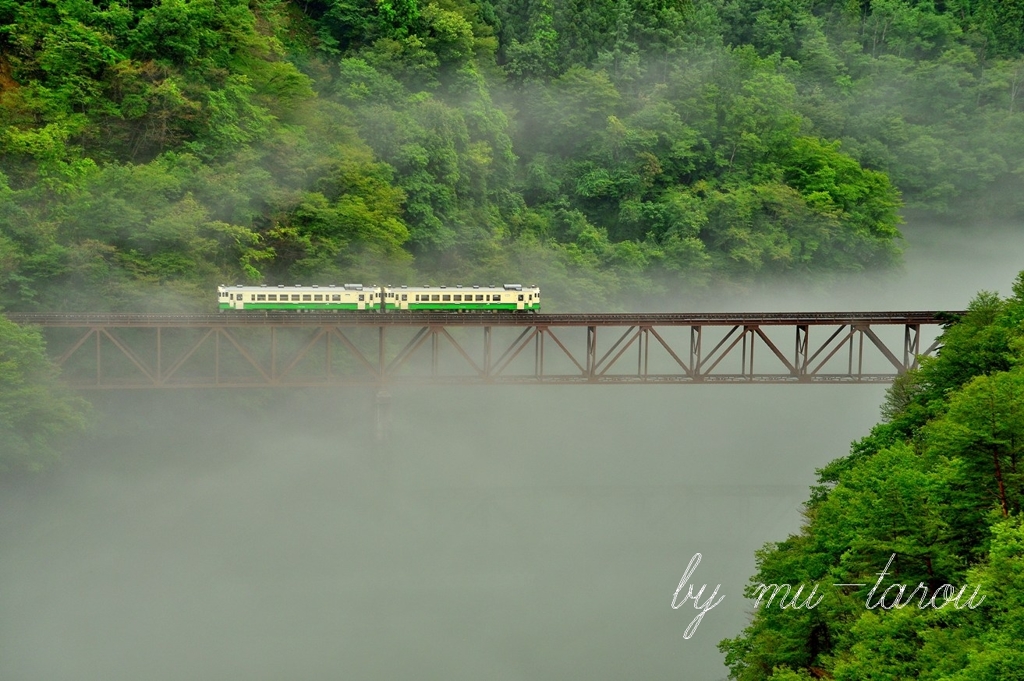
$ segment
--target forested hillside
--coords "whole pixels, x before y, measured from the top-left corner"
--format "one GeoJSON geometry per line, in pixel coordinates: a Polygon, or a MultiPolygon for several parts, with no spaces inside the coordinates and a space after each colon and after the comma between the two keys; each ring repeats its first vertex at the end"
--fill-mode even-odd
{"type": "Polygon", "coordinates": [[[821,584],[824,598],[814,609],[782,609],[779,602],[758,609],[750,626],[738,637],[720,644],[734,678],[743,681],[831,678],[840,681],[1011,681],[1024,679],[1024,526],[1021,513],[1024,502],[1024,272],[1020,273],[1009,300],[980,293],[964,318],[945,332],[940,356],[922,360],[921,369],[902,376],[889,391],[882,423],[853,447],[851,454],[819,471],[820,484],[805,507],[806,525],[799,534],[765,547],[758,555],[758,570],[747,593],[753,597],[756,584],[821,584]],[[891,557],[893,565],[875,595],[864,598],[891,557]],[[870,586],[833,589],[832,584],[859,584],[870,586]],[[929,598],[911,594],[925,584],[929,598]],[[955,593],[942,591],[945,584],[955,585],[955,593]],[[953,600],[966,585],[966,595],[953,600]]]}
{"type": "Polygon", "coordinates": [[[220,282],[417,282],[525,280],[546,286],[555,305],[585,299],[593,307],[624,292],[749,279],[772,273],[829,273],[898,263],[901,205],[935,216],[1008,218],[1024,216],[1024,72],[1023,1],[830,0],[598,0],[594,1],[242,0],[0,0],[0,300],[7,309],[158,309],[208,306],[210,287],[220,282]]]}

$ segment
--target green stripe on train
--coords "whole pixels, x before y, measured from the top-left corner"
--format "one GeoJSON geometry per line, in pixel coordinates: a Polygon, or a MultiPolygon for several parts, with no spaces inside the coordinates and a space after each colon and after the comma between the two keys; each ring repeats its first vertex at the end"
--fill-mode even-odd
{"type": "MultiPolygon", "coordinates": [[[[424,310],[503,310],[516,311],[518,303],[462,303],[454,302],[450,303],[440,302],[419,302],[421,303],[409,302],[408,307],[409,311],[424,310]]],[[[523,310],[539,310],[539,303],[532,306],[528,303],[525,303],[523,310]]]]}
{"type": "MultiPolygon", "coordinates": [[[[307,302],[285,303],[249,302],[244,302],[244,310],[299,310],[303,309],[314,310],[358,310],[358,303],[317,303],[307,302]]],[[[220,310],[230,310],[237,309],[231,304],[220,303],[220,310]]],[[[363,308],[372,310],[376,308],[363,308]]]]}
{"type": "MultiPolygon", "coordinates": [[[[514,311],[518,310],[517,303],[462,303],[422,302],[420,303],[408,303],[408,311],[476,311],[497,310],[514,311]]],[[[326,303],[304,302],[288,303],[244,302],[242,310],[347,310],[351,311],[360,310],[357,303],[326,303]]],[[[540,307],[538,303],[525,303],[523,311],[539,311],[540,307]]],[[[222,310],[232,310],[236,309],[232,303],[220,303],[218,307],[222,310]]],[[[401,311],[397,305],[389,303],[385,305],[387,311],[401,311]]],[[[378,311],[377,307],[364,307],[361,311],[378,311]]]]}

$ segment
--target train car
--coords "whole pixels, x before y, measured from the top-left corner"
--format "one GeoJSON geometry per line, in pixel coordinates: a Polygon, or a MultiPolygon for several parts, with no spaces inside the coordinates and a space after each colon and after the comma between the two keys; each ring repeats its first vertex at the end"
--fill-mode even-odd
{"type": "Polygon", "coordinates": [[[343,286],[255,286],[218,286],[219,310],[363,311],[391,312],[406,311],[459,312],[540,312],[540,292],[537,286],[525,287],[519,284],[506,284],[500,287],[490,286],[382,287],[347,284],[343,286]]]}
{"type": "Polygon", "coordinates": [[[334,285],[323,287],[315,285],[307,287],[299,285],[289,286],[246,286],[242,285],[218,287],[219,310],[280,310],[303,311],[351,311],[355,310],[380,311],[382,306],[383,292],[381,287],[367,287],[360,284],[348,284],[339,287],[334,285]]]}
{"type": "Polygon", "coordinates": [[[517,312],[532,312],[536,313],[540,311],[540,294],[539,287],[533,286],[525,287],[519,284],[506,284],[501,287],[489,286],[456,287],[438,286],[415,286],[385,287],[383,303],[385,311],[405,311],[469,312],[490,311],[517,312]]]}

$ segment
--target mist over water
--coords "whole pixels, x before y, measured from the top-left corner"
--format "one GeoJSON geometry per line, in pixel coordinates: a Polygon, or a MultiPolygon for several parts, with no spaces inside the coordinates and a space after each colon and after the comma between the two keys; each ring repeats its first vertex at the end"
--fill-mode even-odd
{"type": "MultiPolygon", "coordinates": [[[[373,441],[373,391],[363,389],[271,393],[185,392],[114,394],[97,397],[97,427],[56,473],[0,482],[0,677],[3,681],[164,679],[721,679],[727,676],[715,644],[747,623],[749,603],[741,596],[758,547],[796,530],[814,469],[841,455],[876,422],[885,386],[676,386],[433,387],[393,391],[392,442],[383,450],[373,441]],[[682,634],[696,613],[690,604],[673,612],[669,602],[688,561],[698,551],[704,556],[691,581],[727,596],[687,641],[682,634]]],[[[869,275],[824,287],[774,287],[698,303],[706,310],[959,309],[981,288],[1005,292],[1024,262],[1022,229],[966,232],[909,225],[906,271],[883,280],[869,275]]]]}
{"type": "Polygon", "coordinates": [[[975,226],[957,226],[912,221],[902,227],[904,238],[904,267],[894,272],[866,272],[840,276],[828,281],[779,281],[731,291],[725,296],[715,293],[693,299],[670,298],[661,304],[674,310],[769,311],[946,310],[963,309],[979,290],[990,290],[1009,296],[1011,283],[1024,267],[1024,225],[1010,224],[975,226]]]}

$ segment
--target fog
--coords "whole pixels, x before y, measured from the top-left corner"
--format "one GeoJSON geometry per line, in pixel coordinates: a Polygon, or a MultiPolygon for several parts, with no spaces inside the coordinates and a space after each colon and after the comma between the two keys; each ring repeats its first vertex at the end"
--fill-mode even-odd
{"type": "MultiPolygon", "coordinates": [[[[112,394],[97,396],[96,427],[55,473],[0,482],[0,678],[5,681],[239,679],[722,679],[727,675],[716,642],[738,633],[747,621],[750,604],[742,596],[756,549],[799,528],[799,511],[817,468],[840,456],[877,421],[885,386],[680,385],[654,386],[443,387],[393,390],[393,428],[386,448],[374,443],[372,390],[263,393],[191,392],[112,394]],[[690,640],[682,636],[696,612],[690,604],[673,611],[669,602],[687,564],[698,551],[703,557],[690,583],[719,585],[726,599],[707,614],[690,640]]],[[[911,224],[904,272],[882,278],[870,274],[823,286],[773,286],[693,303],[707,310],[961,309],[979,288],[1005,292],[1024,263],[1024,232],[1019,228],[962,231],[911,224]]]]}

